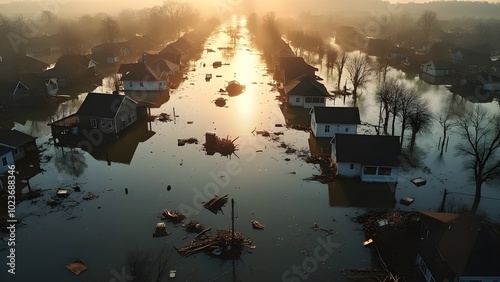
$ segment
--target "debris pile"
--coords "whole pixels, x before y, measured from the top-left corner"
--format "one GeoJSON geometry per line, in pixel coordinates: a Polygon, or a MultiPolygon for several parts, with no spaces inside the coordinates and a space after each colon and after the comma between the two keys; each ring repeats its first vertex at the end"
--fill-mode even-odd
{"type": "Polygon", "coordinates": [[[210,255],[223,259],[239,259],[244,246],[253,250],[255,247],[249,239],[244,237],[242,233],[237,231],[232,232],[231,229],[225,229],[223,230],[219,230],[215,236],[207,236],[201,239],[195,239],[187,246],[180,248],[176,248],[178,253],[183,256],[188,256],[203,251],[210,255]]]}
{"type": "Polygon", "coordinates": [[[183,225],[184,228],[185,226],[185,230],[190,233],[198,233],[202,232],[205,228],[204,226],[197,221],[191,221],[186,224],[183,225]]]}
{"type": "Polygon", "coordinates": [[[198,144],[198,139],[194,138],[188,138],[186,139],[178,139],[178,146],[183,146],[187,143],[188,144],[198,144]]]}
{"type": "Polygon", "coordinates": [[[157,118],[159,121],[164,122],[168,122],[173,120],[169,114],[165,113],[161,113],[157,118]]]}
{"type": "Polygon", "coordinates": [[[213,134],[214,135],[210,135],[210,140],[207,139],[207,141],[204,145],[205,149],[206,149],[207,153],[211,154],[217,152],[221,154],[223,156],[229,157],[233,154],[237,155],[235,153],[235,152],[238,148],[238,146],[234,143],[239,137],[232,139],[228,136],[225,138],[221,138],[213,134]]]}
{"type": "Polygon", "coordinates": [[[304,179],[309,180],[318,181],[324,184],[331,182],[335,180],[335,170],[333,169],[331,159],[329,153],[321,152],[320,153],[306,157],[305,161],[308,163],[318,164],[320,167],[321,175],[314,175],[311,177],[304,179]]]}
{"type": "Polygon", "coordinates": [[[253,229],[257,229],[261,230],[265,228],[265,225],[256,220],[252,220],[251,222],[253,229]]]}
{"type": "Polygon", "coordinates": [[[217,98],[214,102],[216,106],[220,107],[224,107],[226,104],[227,99],[223,98],[224,97],[221,97],[217,98]]]}
{"type": "Polygon", "coordinates": [[[166,230],[166,224],[163,222],[159,222],[161,223],[157,223],[153,232],[153,237],[163,237],[169,235],[170,235],[166,230]]]}
{"type": "Polygon", "coordinates": [[[419,220],[418,214],[411,212],[391,211],[383,210],[381,211],[369,211],[354,218],[355,222],[362,224],[364,232],[369,236],[372,236],[380,231],[380,227],[389,224],[396,230],[405,230],[414,226],[419,220]]]}

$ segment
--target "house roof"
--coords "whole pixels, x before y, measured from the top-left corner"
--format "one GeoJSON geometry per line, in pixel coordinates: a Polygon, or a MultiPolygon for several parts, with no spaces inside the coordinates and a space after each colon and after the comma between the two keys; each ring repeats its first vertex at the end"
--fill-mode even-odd
{"type": "Polygon", "coordinates": [[[436,212],[419,212],[422,214],[434,220],[436,220],[442,223],[447,223],[452,221],[459,217],[459,214],[450,213],[436,212]]]}
{"type": "Polygon", "coordinates": [[[47,86],[45,82],[45,79],[38,75],[33,73],[29,74],[26,74],[21,76],[19,82],[16,87],[17,88],[13,91],[16,91],[20,88],[25,88],[23,89],[27,91],[27,94],[35,96],[43,95],[46,94],[47,90],[47,86]]]}
{"type": "Polygon", "coordinates": [[[313,114],[317,123],[342,124],[360,124],[360,120],[359,109],[356,107],[316,107],[316,106],[311,109],[311,114],[313,114]]]}
{"type": "Polygon", "coordinates": [[[165,70],[158,68],[153,68],[149,66],[144,63],[136,63],[132,65],[128,64],[123,68],[128,70],[124,74],[121,79],[123,81],[158,81],[162,79],[167,72],[165,70]]]}
{"type": "Polygon", "coordinates": [[[181,55],[185,55],[185,52],[178,47],[180,46],[177,46],[173,43],[171,43],[169,44],[161,50],[158,54],[172,54],[181,55]]]}
{"type": "Polygon", "coordinates": [[[0,144],[6,146],[13,148],[17,148],[22,146],[35,140],[36,138],[29,135],[16,130],[13,130],[0,128],[0,144]]]}
{"type": "Polygon", "coordinates": [[[371,135],[341,134],[336,134],[332,141],[335,145],[337,162],[355,163],[359,163],[363,165],[386,166],[390,166],[394,167],[400,165],[400,147],[399,136],[371,135]]]}
{"type": "Polygon", "coordinates": [[[92,53],[99,53],[104,54],[117,56],[121,55],[122,48],[123,49],[127,44],[126,42],[119,42],[115,43],[107,42],[92,47],[92,53]]]}
{"type": "Polygon", "coordinates": [[[175,71],[179,69],[179,66],[176,64],[168,60],[164,59],[158,59],[154,61],[151,60],[147,63],[146,63],[148,67],[157,72],[160,70],[163,71],[170,72],[175,71]]]}
{"type": "Polygon", "coordinates": [[[164,59],[169,61],[177,65],[177,66],[180,65],[180,56],[175,54],[168,53],[154,54],[150,54],[144,53],[138,61],[139,62],[146,62],[146,64],[148,64],[155,61],[159,59],[164,59]]]}
{"type": "MultiPolygon", "coordinates": [[[[438,251],[442,260],[451,270],[455,276],[500,276],[500,270],[500,237],[491,228],[486,225],[472,212],[467,212],[462,214],[455,219],[430,228],[426,223],[431,234],[431,240],[426,244],[433,244],[438,251]]],[[[423,256],[425,259],[426,255],[424,252],[423,256]]]]}
{"type": "Polygon", "coordinates": [[[284,86],[285,93],[289,96],[295,96],[324,97],[329,97],[330,95],[325,86],[314,79],[305,75],[300,78],[284,86]]]}
{"type": "Polygon", "coordinates": [[[8,153],[12,152],[12,148],[11,148],[4,146],[0,145],[0,156],[3,156],[7,154],[8,153]]]}
{"type": "Polygon", "coordinates": [[[88,69],[89,64],[91,60],[90,59],[90,58],[85,55],[63,55],[57,60],[54,68],[60,70],[64,72],[69,72],[74,73],[82,71],[88,69]]]}
{"type": "Polygon", "coordinates": [[[281,69],[284,73],[284,78],[286,79],[285,83],[298,78],[305,74],[313,73],[319,70],[305,62],[305,60],[301,57],[279,57],[278,60],[279,69],[281,69]]]}
{"type": "Polygon", "coordinates": [[[99,93],[88,93],[88,94],[84,101],[77,112],[78,116],[89,116],[94,117],[107,118],[111,119],[115,117],[119,109],[119,105],[125,100],[123,99],[128,99],[136,103],[135,101],[128,97],[124,95],[120,95],[99,93]]]}

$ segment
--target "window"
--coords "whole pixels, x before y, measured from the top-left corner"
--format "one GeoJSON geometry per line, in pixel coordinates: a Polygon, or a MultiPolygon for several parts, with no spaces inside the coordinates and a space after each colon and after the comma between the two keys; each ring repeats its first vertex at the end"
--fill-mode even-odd
{"type": "Polygon", "coordinates": [[[300,103],[301,102],[300,97],[298,97],[294,100],[298,103],[300,103]]]}
{"type": "Polygon", "coordinates": [[[133,82],[129,82],[129,86],[132,87],[133,87],[133,82]]]}
{"type": "Polygon", "coordinates": [[[144,86],[142,81],[141,83],[140,81],[140,87],[143,87],[144,86]]]}
{"type": "Polygon", "coordinates": [[[325,125],[325,127],[324,131],[328,133],[329,131],[330,133],[330,125],[325,125]]]}
{"type": "Polygon", "coordinates": [[[322,97],[318,100],[320,100],[320,103],[324,103],[325,101],[323,97],[322,97]]]}
{"type": "Polygon", "coordinates": [[[107,129],[112,129],[112,122],[108,120],[101,120],[101,127],[107,129]]]}
{"type": "Polygon", "coordinates": [[[392,168],[388,167],[379,167],[378,170],[378,175],[391,175],[392,171],[392,168]]]}
{"type": "Polygon", "coordinates": [[[135,113],[131,112],[130,114],[129,112],[128,118],[128,122],[129,124],[133,123],[136,119],[135,117],[135,113]]]}
{"type": "Polygon", "coordinates": [[[306,103],[312,103],[312,98],[308,97],[306,97],[305,100],[306,103]]]}
{"type": "Polygon", "coordinates": [[[350,170],[353,170],[354,168],[354,164],[350,164],[350,170]]]}
{"type": "Polygon", "coordinates": [[[348,132],[349,130],[350,129],[346,127],[345,130],[345,132],[348,132]]]}
{"type": "Polygon", "coordinates": [[[21,152],[19,148],[16,148],[13,153],[14,157],[15,156],[17,155],[21,152]]]}
{"type": "Polygon", "coordinates": [[[122,125],[122,129],[123,128],[127,126],[126,120],[126,117],[125,116],[121,118],[122,125]]]}
{"type": "Polygon", "coordinates": [[[369,175],[375,175],[377,172],[377,167],[369,166],[365,166],[363,170],[363,173],[369,175]]]}
{"type": "Polygon", "coordinates": [[[6,166],[7,164],[7,159],[8,158],[4,157],[3,156],[2,161],[3,166],[6,166]]]}
{"type": "Polygon", "coordinates": [[[90,121],[91,125],[93,128],[97,128],[97,120],[95,118],[91,118],[90,121]]]}

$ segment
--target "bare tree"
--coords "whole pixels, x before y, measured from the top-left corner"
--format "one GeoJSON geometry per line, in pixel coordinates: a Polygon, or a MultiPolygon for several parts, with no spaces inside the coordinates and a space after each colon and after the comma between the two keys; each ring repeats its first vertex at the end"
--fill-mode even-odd
{"type": "Polygon", "coordinates": [[[82,39],[78,32],[68,23],[61,23],[59,29],[59,37],[61,49],[64,54],[79,54],[82,50],[81,51],[82,39]]]}
{"type": "Polygon", "coordinates": [[[489,114],[485,108],[476,104],[472,109],[468,109],[464,114],[457,118],[457,122],[458,132],[462,140],[456,147],[456,155],[466,157],[465,168],[473,170],[473,179],[475,183],[475,195],[473,204],[471,210],[475,212],[478,208],[481,197],[481,191],[483,183],[491,180],[500,178],[500,115],[489,114]]]}
{"type": "Polygon", "coordinates": [[[366,55],[358,54],[353,56],[347,61],[346,65],[346,69],[349,75],[349,78],[353,86],[353,90],[352,94],[354,99],[356,98],[358,88],[363,86],[367,82],[369,81],[369,75],[371,72],[371,59],[366,55]]]}
{"type": "Polygon", "coordinates": [[[431,32],[438,26],[438,22],[437,13],[433,11],[426,10],[421,16],[417,22],[417,25],[419,29],[421,29],[424,34],[424,37],[427,43],[429,41],[431,32]]]}
{"type": "Polygon", "coordinates": [[[166,15],[167,20],[174,28],[178,39],[179,39],[181,31],[189,27],[194,25],[194,22],[199,18],[199,13],[190,3],[178,1],[168,0],[170,1],[165,1],[161,7],[162,12],[166,15]]]}
{"type": "Polygon", "coordinates": [[[383,110],[385,114],[385,115],[383,127],[384,129],[384,134],[388,135],[388,124],[390,112],[390,104],[392,100],[392,97],[396,81],[392,80],[387,80],[378,86],[376,90],[376,99],[379,104],[380,102],[380,114],[381,116],[383,110]]]}
{"type": "Polygon", "coordinates": [[[435,118],[441,126],[443,129],[443,137],[441,145],[441,154],[443,154],[445,143],[447,137],[447,133],[454,127],[457,125],[456,118],[457,118],[456,114],[453,110],[447,109],[449,110],[442,111],[435,116],[435,118]]]}
{"type": "Polygon", "coordinates": [[[391,94],[390,98],[391,98],[389,105],[389,111],[392,112],[393,117],[392,118],[392,129],[391,133],[393,137],[395,134],[395,126],[396,118],[399,114],[399,113],[401,106],[401,101],[405,91],[404,85],[400,83],[396,82],[393,85],[391,94]]]}
{"type": "MultiPolygon", "coordinates": [[[[326,62],[325,64],[328,70],[333,70],[334,67],[337,62],[338,54],[337,50],[332,47],[328,47],[326,51],[326,62]]],[[[339,81],[338,84],[340,83],[339,81]]],[[[338,87],[339,89],[339,84],[338,87]]]]}
{"type": "Polygon", "coordinates": [[[113,43],[117,39],[119,31],[118,26],[118,24],[116,20],[108,16],[102,20],[102,30],[108,42],[113,43]]]}
{"type": "Polygon", "coordinates": [[[400,141],[401,147],[404,141],[404,135],[407,121],[410,115],[412,110],[416,105],[419,101],[419,97],[416,89],[413,87],[404,86],[402,95],[399,102],[399,115],[401,119],[401,143],[400,141]]]}
{"type": "Polygon", "coordinates": [[[335,61],[334,66],[336,70],[338,75],[337,84],[337,89],[340,90],[340,85],[344,67],[349,58],[348,54],[344,51],[340,53],[340,54],[335,61]]]}
{"type": "Polygon", "coordinates": [[[410,143],[410,152],[412,152],[414,148],[415,143],[417,134],[421,134],[425,133],[430,132],[433,122],[433,118],[431,110],[429,104],[428,100],[420,98],[411,110],[408,116],[408,126],[412,131],[410,143]]]}

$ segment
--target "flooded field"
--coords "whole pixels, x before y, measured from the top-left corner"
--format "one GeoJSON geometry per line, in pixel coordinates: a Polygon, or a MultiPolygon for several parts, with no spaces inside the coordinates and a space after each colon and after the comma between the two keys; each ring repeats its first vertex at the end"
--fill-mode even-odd
{"type": "MultiPolygon", "coordinates": [[[[42,163],[43,172],[30,180],[30,186],[44,190],[43,197],[17,205],[17,214],[22,220],[17,229],[16,246],[17,273],[12,281],[130,281],[132,253],[139,252],[147,256],[153,275],[148,281],[155,279],[158,267],[154,261],[166,261],[166,282],[169,270],[175,270],[178,281],[347,281],[338,270],[346,268],[366,268],[373,264],[370,251],[361,244],[365,239],[359,225],[351,219],[369,208],[394,207],[404,210],[436,210],[440,205],[445,187],[451,192],[448,196],[449,205],[471,205],[473,190],[468,171],[462,169],[461,158],[453,153],[458,136],[451,135],[447,152],[441,156],[437,146],[442,131],[436,122],[432,133],[416,138],[423,168],[405,168],[393,193],[387,185],[365,187],[352,180],[323,184],[303,179],[319,173],[318,167],[304,162],[304,155],[325,145],[325,140],[316,140],[307,132],[279,126],[292,124],[296,115],[292,112],[282,113],[272,78],[260,53],[252,44],[243,19],[233,18],[233,22],[224,25],[210,37],[205,46],[216,52],[204,52],[199,60],[192,62],[184,82],[169,94],[126,93],[132,98],[157,102],[157,107],[151,109],[153,115],[165,113],[175,117],[173,121],[137,124],[104,150],[92,147],[87,150],[53,147],[48,122],[76,111],[86,95],[82,94],[45,114],[34,113],[22,121],[14,121],[15,128],[38,137],[37,143],[44,148],[42,163]],[[194,236],[186,233],[180,225],[167,224],[168,237],[152,238],[152,232],[164,209],[174,209],[188,215],[187,221],[195,220],[214,230],[231,227],[231,204],[227,204],[219,214],[213,214],[201,205],[215,195],[227,195],[235,201],[235,228],[258,247],[247,251],[233,264],[200,253],[183,259],[174,249],[187,245],[194,236]],[[206,132],[214,132],[220,137],[237,138],[238,151],[228,159],[217,154],[207,155],[203,148],[206,132]],[[69,188],[77,182],[81,187],[81,192],[72,192],[59,206],[49,207],[46,202],[60,188],[69,188]],[[234,79],[246,86],[245,92],[232,98],[218,92],[234,79]],[[85,262],[89,270],[77,277],[63,266],[77,259],[85,262]],[[241,28],[239,38],[234,46],[225,31],[230,24],[239,24],[241,28]],[[399,199],[408,196],[417,199],[409,208],[399,204],[399,199]],[[427,179],[426,186],[416,187],[409,180],[421,176],[427,179]],[[178,146],[178,139],[196,138],[200,143],[178,146]],[[251,220],[257,220],[266,225],[264,230],[252,229],[251,220]],[[227,99],[224,107],[217,107],[214,102],[219,96],[227,99]],[[314,223],[322,228],[334,230],[329,237],[323,230],[313,231],[314,223]],[[283,142],[297,151],[289,153],[279,145],[283,142]],[[269,138],[255,133],[262,130],[272,132],[269,138]],[[90,192],[97,196],[92,201],[82,200],[90,192]],[[222,61],[222,67],[212,68],[213,61],[222,61]],[[205,81],[206,74],[212,74],[212,80],[205,81]]],[[[431,102],[434,111],[439,112],[455,98],[444,86],[432,86],[415,77],[409,78],[399,71],[391,70],[389,75],[401,77],[418,88],[431,102]]],[[[379,109],[373,94],[377,82],[373,78],[356,102],[363,122],[377,123],[379,109]]],[[[484,185],[480,208],[496,222],[500,217],[498,185],[484,185]]],[[[335,90],[336,77],[320,67],[319,75],[329,90],[335,90]]],[[[0,267],[0,281],[6,281],[6,265],[0,267]]],[[[498,112],[498,103],[485,104],[489,110],[498,112]]],[[[332,105],[343,105],[343,98],[328,101],[332,105]]],[[[105,85],[95,92],[112,92],[105,85]]],[[[370,127],[362,128],[360,132],[374,132],[370,127]]],[[[352,106],[353,100],[348,98],[345,103],[352,106]]]]}

